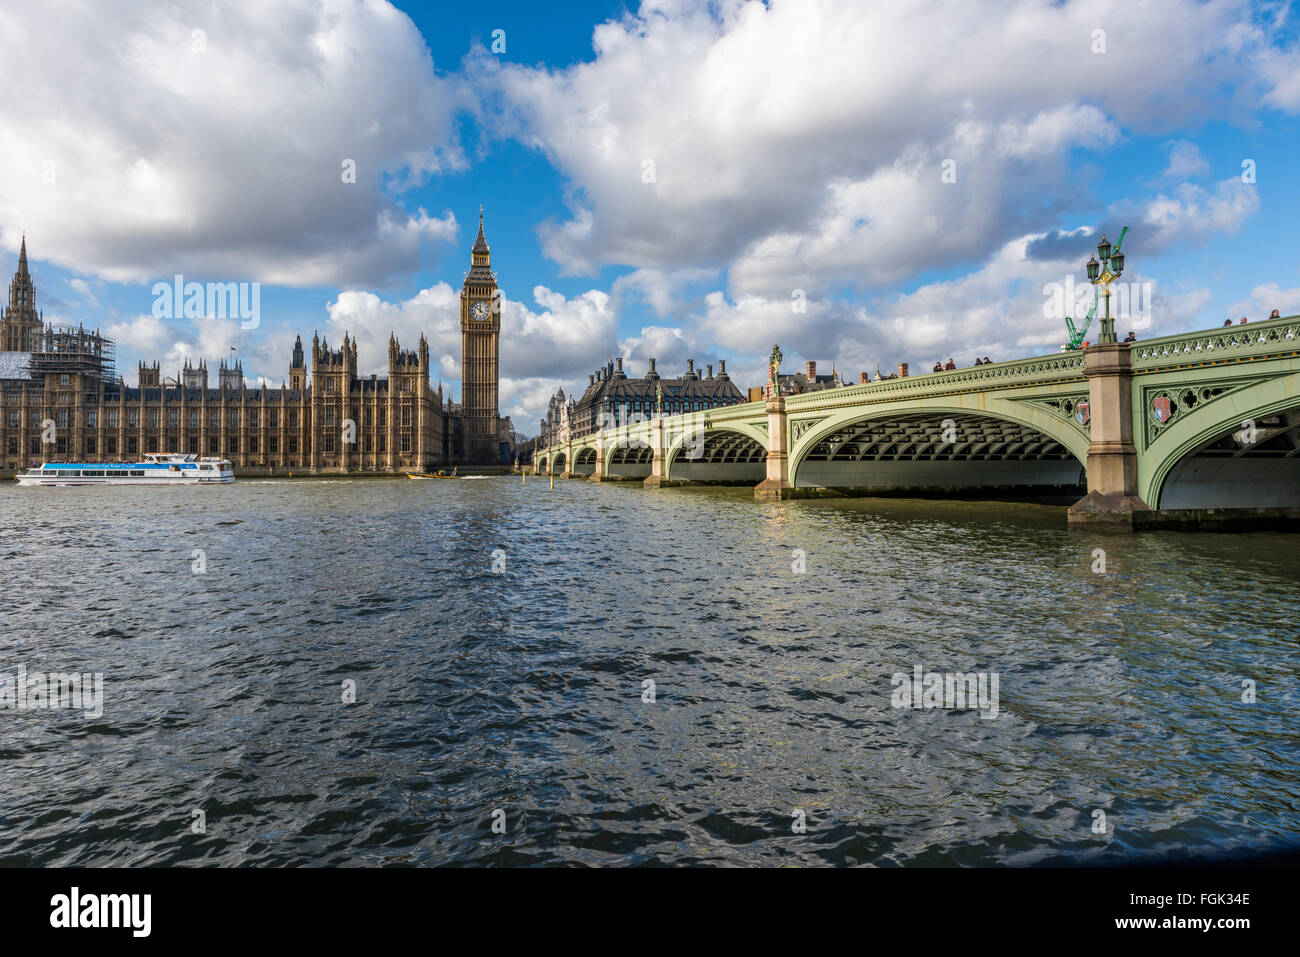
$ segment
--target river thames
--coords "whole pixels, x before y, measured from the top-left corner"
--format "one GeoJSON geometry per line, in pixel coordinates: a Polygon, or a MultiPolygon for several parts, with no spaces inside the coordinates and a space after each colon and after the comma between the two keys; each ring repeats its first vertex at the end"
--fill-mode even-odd
{"type": "Polygon", "coordinates": [[[1077,864],[1241,856],[1300,844],[1298,749],[1300,536],[1277,534],[1150,533],[1128,536],[1066,531],[1063,507],[871,498],[756,504],[749,489],[646,490],[628,485],[506,478],[448,481],[360,480],[244,481],[225,487],[0,489],[1,672],[103,672],[103,712],[2,709],[0,865],[240,865],[547,864],[904,865],[1077,864]],[[1000,709],[992,720],[971,709],[894,707],[894,674],[917,670],[997,675],[1000,709]]]}

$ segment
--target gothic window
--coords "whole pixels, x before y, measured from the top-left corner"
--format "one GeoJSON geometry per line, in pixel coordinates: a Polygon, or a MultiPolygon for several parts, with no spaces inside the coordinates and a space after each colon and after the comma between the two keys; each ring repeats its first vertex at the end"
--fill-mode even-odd
{"type": "Polygon", "coordinates": [[[331,453],[334,452],[334,434],[331,432],[326,432],[322,438],[322,450],[327,453],[331,453]]]}
{"type": "Polygon", "coordinates": [[[268,425],[270,428],[274,428],[278,427],[278,410],[274,409],[270,409],[268,412],[268,425]]]}
{"type": "Polygon", "coordinates": [[[336,409],[330,405],[324,408],[324,425],[327,427],[332,427],[336,425],[336,409]]]}
{"type": "Polygon", "coordinates": [[[287,451],[292,454],[296,454],[298,451],[298,440],[296,435],[290,435],[287,439],[287,451]]]}
{"type": "Polygon", "coordinates": [[[236,430],[239,426],[239,412],[236,408],[229,411],[229,427],[236,430]]]}
{"type": "Polygon", "coordinates": [[[297,410],[292,409],[288,411],[288,426],[292,428],[296,428],[298,424],[298,417],[297,410]]]}
{"type": "Polygon", "coordinates": [[[190,435],[187,439],[187,454],[198,454],[199,450],[199,441],[197,436],[190,435]]]}
{"type": "Polygon", "coordinates": [[[128,425],[134,429],[138,424],[138,412],[133,409],[128,411],[128,425]]]}
{"type": "Polygon", "coordinates": [[[219,440],[217,436],[210,436],[208,442],[208,454],[215,455],[219,453],[219,446],[218,444],[219,440]]]}
{"type": "Polygon", "coordinates": [[[254,428],[258,427],[259,417],[259,413],[257,409],[251,409],[248,413],[248,423],[249,427],[254,428]]]}
{"type": "Polygon", "coordinates": [[[209,427],[216,430],[219,426],[219,412],[216,410],[211,410],[209,414],[209,427]]]}
{"type": "Polygon", "coordinates": [[[16,429],[19,427],[20,419],[20,414],[16,411],[10,411],[8,415],[8,424],[10,429],[16,429]]]}
{"type": "Polygon", "coordinates": [[[97,428],[97,412],[93,411],[88,411],[86,414],[86,423],[88,428],[97,428]]]}
{"type": "Polygon", "coordinates": [[[157,429],[159,422],[159,414],[157,410],[150,410],[149,417],[149,427],[152,429],[157,429]]]}
{"type": "Polygon", "coordinates": [[[268,437],[268,452],[272,454],[278,454],[279,448],[278,437],[274,436],[268,437]]]}
{"type": "Polygon", "coordinates": [[[128,446],[127,453],[133,456],[138,454],[138,439],[133,436],[128,438],[128,446]]]}
{"type": "Polygon", "coordinates": [[[96,439],[93,437],[87,437],[85,440],[85,452],[89,455],[94,455],[96,451],[96,439]]]}
{"type": "Polygon", "coordinates": [[[199,426],[199,415],[198,411],[191,410],[189,414],[189,427],[196,430],[199,426]]]}
{"type": "Polygon", "coordinates": [[[110,455],[117,455],[117,441],[116,437],[106,437],[106,453],[110,455]]]}
{"type": "Polygon", "coordinates": [[[173,409],[169,411],[169,427],[174,428],[179,427],[179,410],[173,409]]]}
{"type": "Polygon", "coordinates": [[[67,410],[59,410],[56,414],[57,426],[60,429],[67,429],[69,424],[69,419],[67,410]]]}
{"type": "Polygon", "coordinates": [[[409,433],[403,432],[401,438],[401,452],[409,452],[411,449],[411,439],[409,433]]]}
{"type": "Polygon", "coordinates": [[[254,454],[258,452],[258,436],[250,436],[248,440],[248,451],[254,454]]]}

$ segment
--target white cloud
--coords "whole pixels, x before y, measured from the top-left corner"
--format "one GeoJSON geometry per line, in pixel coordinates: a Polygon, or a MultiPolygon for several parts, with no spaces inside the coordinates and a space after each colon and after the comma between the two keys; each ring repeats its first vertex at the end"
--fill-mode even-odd
{"type": "Polygon", "coordinates": [[[1259,67],[1278,64],[1269,40],[1281,28],[1255,23],[1244,0],[1194,5],[1133,4],[1126,1],[994,3],[865,4],[852,0],[692,3],[687,0],[656,0],[593,31],[594,60],[561,69],[510,65],[484,54],[470,64],[478,82],[511,108],[495,121],[498,131],[541,149],[568,179],[570,219],[541,226],[543,250],[569,273],[591,274],[610,262],[661,273],[684,267],[729,267],[732,295],[766,294],[817,283],[878,284],[983,257],[987,250],[1031,231],[1078,200],[1078,183],[1070,168],[1077,150],[1105,150],[1126,130],[1153,134],[1212,117],[1245,117],[1287,78],[1264,74],[1259,67]],[[1105,24],[1109,41],[1104,56],[1091,50],[1097,24],[1105,24]],[[940,182],[944,159],[956,160],[956,183],[940,182]]]}
{"type": "Polygon", "coordinates": [[[1112,215],[1135,224],[1135,229],[1142,229],[1143,249],[1149,253],[1176,245],[1196,245],[1206,242],[1217,233],[1234,234],[1259,208],[1259,194],[1256,185],[1243,183],[1237,176],[1216,183],[1213,193],[1196,184],[1184,183],[1174,188],[1172,197],[1163,193],[1147,201],[1135,204],[1122,204],[1112,211],[1112,215]]]}
{"type": "Polygon", "coordinates": [[[1165,179],[1180,180],[1194,178],[1208,174],[1210,168],[1209,163],[1205,160],[1196,144],[1185,140],[1175,140],[1167,144],[1169,151],[1169,162],[1164,174],[1165,179]]]}
{"type": "Polygon", "coordinates": [[[1227,315],[1235,320],[1244,315],[1251,321],[1266,319],[1274,309],[1278,310],[1281,316],[1300,315],[1300,287],[1289,289],[1282,289],[1276,281],[1255,286],[1251,291],[1249,297],[1238,301],[1228,308],[1227,315]]]}
{"type": "Polygon", "coordinates": [[[424,40],[409,19],[386,3],[349,0],[281,0],[272,4],[213,4],[192,0],[150,7],[123,0],[84,0],[70,3],[9,5],[0,15],[0,33],[8,40],[0,64],[0,130],[0,218],[11,246],[20,228],[28,231],[34,256],[115,281],[142,281],[183,272],[200,281],[242,279],[297,286],[359,282],[377,284],[419,268],[423,248],[456,236],[455,216],[403,211],[393,195],[403,184],[465,163],[451,141],[451,116],[459,95],[455,84],[437,77],[424,40]],[[343,183],[343,161],[356,163],[356,183],[343,183]],[[195,51],[195,30],[202,30],[203,52],[195,51]]]}

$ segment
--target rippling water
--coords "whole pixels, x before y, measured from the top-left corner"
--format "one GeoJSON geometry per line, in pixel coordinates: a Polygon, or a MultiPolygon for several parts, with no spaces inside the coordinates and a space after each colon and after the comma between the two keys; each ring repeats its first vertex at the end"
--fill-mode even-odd
{"type": "Polygon", "coordinates": [[[226,488],[0,489],[0,670],[104,672],[105,705],[98,719],[70,711],[0,711],[0,863],[37,865],[574,863],[891,864],[1087,863],[1294,848],[1300,839],[1300,779],[1296,764],[1298,536],[1156,533],[1120,537],[1067,532],[1060,507],[865,499],[755,505],[746,489],[680,489],[651,493],[637,487],[498,478],[460,481],[336,480],[245,481],[226,488]],[[891,676],[914,669],[997,672],[1001,714],[983,721],[975,711],[894,709],[891,676]],[[1093,574],[1094,548],[1105,548],[1107,574],[1093,574]],[[1242,703],[1242,680],[1256,681],[1258,701],[1242,703]],[[341,703],[346,680],[356,681],[356,704],[341,703]],[[1091,833],[1096,810],[1106,814],[1107,834],[1091,833]],[[807,833],[793,833],[795,808],[804,811],[807,833]],[[193,573],[196,548],[206,553],[206,573],[193,573]],[[205,834],[191,833],[196,809],[205,815],[205,834]],[[504,811],[505,834],[492,833],[495,810],[504,811]]]}

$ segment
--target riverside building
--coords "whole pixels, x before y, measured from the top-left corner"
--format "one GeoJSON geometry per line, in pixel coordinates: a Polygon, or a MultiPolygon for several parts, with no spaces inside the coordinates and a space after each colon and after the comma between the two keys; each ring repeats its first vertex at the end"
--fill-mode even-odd
{"type": "Polygon", "coordinates": [[[315,334],[308,353],[299,335],[288,362],[286,381],[277,388],[247,386],[240,361],[220,362],[212,382],[206,362],[186,363],[176,377],[163,377],[159,363],[138,363],[138,385],[129,388],[115,370],[114,342],[95,330],[45,323],[37,305],[23,240],[7,306],[0,315],[0,468],[12,472],[46,460],[133,461],[150,452],[228,457],[241,470],[301,470],[313,472],[398,472],[454,465],[508,464],[513,458],[514,433],[510,420],[498,412],[499,295],[480,216],[479,230],[461,297],[463,404],[453,404],[430,385],[430,350],[423,334],[414,349],[405,349],[390,333],[386,376],[359,374],[356,343],[347,333],[337,350],[315,334]]]}

